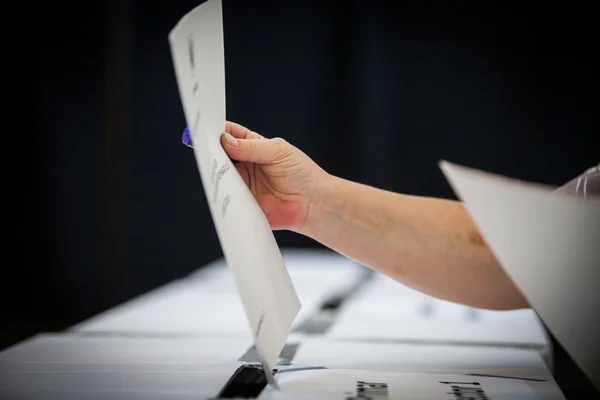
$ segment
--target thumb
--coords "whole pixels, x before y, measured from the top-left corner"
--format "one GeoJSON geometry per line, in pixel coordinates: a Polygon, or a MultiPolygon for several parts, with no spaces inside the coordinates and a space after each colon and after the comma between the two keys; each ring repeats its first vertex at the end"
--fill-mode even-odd
{"type": "Polygon", "coordinates": [[[234,160],[241,161],[246,161],[259,164],[267,164],[280,157],[286,152],[287,142],[279,138],[268,139],[264,138],[258,139],[238,139],[226,132],[222,136],[221,141],[222,145],[228,156],[234,160]]]}

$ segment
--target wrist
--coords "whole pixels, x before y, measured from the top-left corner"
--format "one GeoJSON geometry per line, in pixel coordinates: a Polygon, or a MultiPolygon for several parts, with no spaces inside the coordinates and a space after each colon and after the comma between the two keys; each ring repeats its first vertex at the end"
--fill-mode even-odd
{"type": "Polygon", "coordinates": [[[322,226],[327,224],[332,211],[335,207],[336,200],[335,199],[336,189],[339,178],[329,174],[322,170],[320,176],[315,181],[315,185],[310,191],[307,197],[307,215],[303,222],[295,231],[308,237],[315,238],[322,226]]]}

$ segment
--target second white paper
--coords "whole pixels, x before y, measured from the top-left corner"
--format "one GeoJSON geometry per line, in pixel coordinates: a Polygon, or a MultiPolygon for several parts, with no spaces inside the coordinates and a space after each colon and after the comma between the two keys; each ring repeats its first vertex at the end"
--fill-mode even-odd
{"type": "Polygon", "coordinates": [[[553,191],[548,187],[523,182],[442,161],[440,167],[458,196],[464,201],[471,216],[502,266],[522,292],[556,338],[596,386],[600,388],[600,324],[597,315],[600,305],[600,201],[594,199],[584,200],[553,191]]]}

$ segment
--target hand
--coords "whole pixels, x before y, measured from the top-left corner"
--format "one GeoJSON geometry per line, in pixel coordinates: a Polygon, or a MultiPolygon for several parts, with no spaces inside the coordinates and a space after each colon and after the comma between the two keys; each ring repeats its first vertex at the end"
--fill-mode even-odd
{"type": "Polygon", "coordinates": [[[305,154],[281,138],[268,139],[238,124],[231,122],[227,122],[221,141],[222,146],[231,159],[241,162],[234,164],[265,214],[273,230],[287,229],[297,231],[309,222],[311,214],[311,206],[318,200],[319,192],[328,174],[315,163],[305,154]]]}

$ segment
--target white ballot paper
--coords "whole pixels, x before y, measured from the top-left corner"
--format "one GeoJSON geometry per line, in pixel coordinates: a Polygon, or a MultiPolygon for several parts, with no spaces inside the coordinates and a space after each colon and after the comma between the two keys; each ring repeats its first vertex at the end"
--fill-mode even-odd
{"type": "Polygon", "coordinates": [[[440,166],[458,196],[464,203],[488,244],[501,264],[557,339],[596,386],[600,389],[600,321],[597,314],[600,309],[600,203],[598,199],[584,200],[553,191],[549,188],[490,174],[442,161],[440,166]]]}
{"type": "Polygon", "coordinates": [[[225,258],[233,274],[267,377],[274,383],[271,371],[287,338],[289,330],[300,308],[300,302],[291,281],[268,221],[238,172],[220,145],[220,137],[225,127],[226,117],[224,53],[222,9],[220,0],[209,0],[194,9],[182,18],[169,35],[172,56],[182,104],[194,146],[194,152],[212,216],[225,258]]]}

